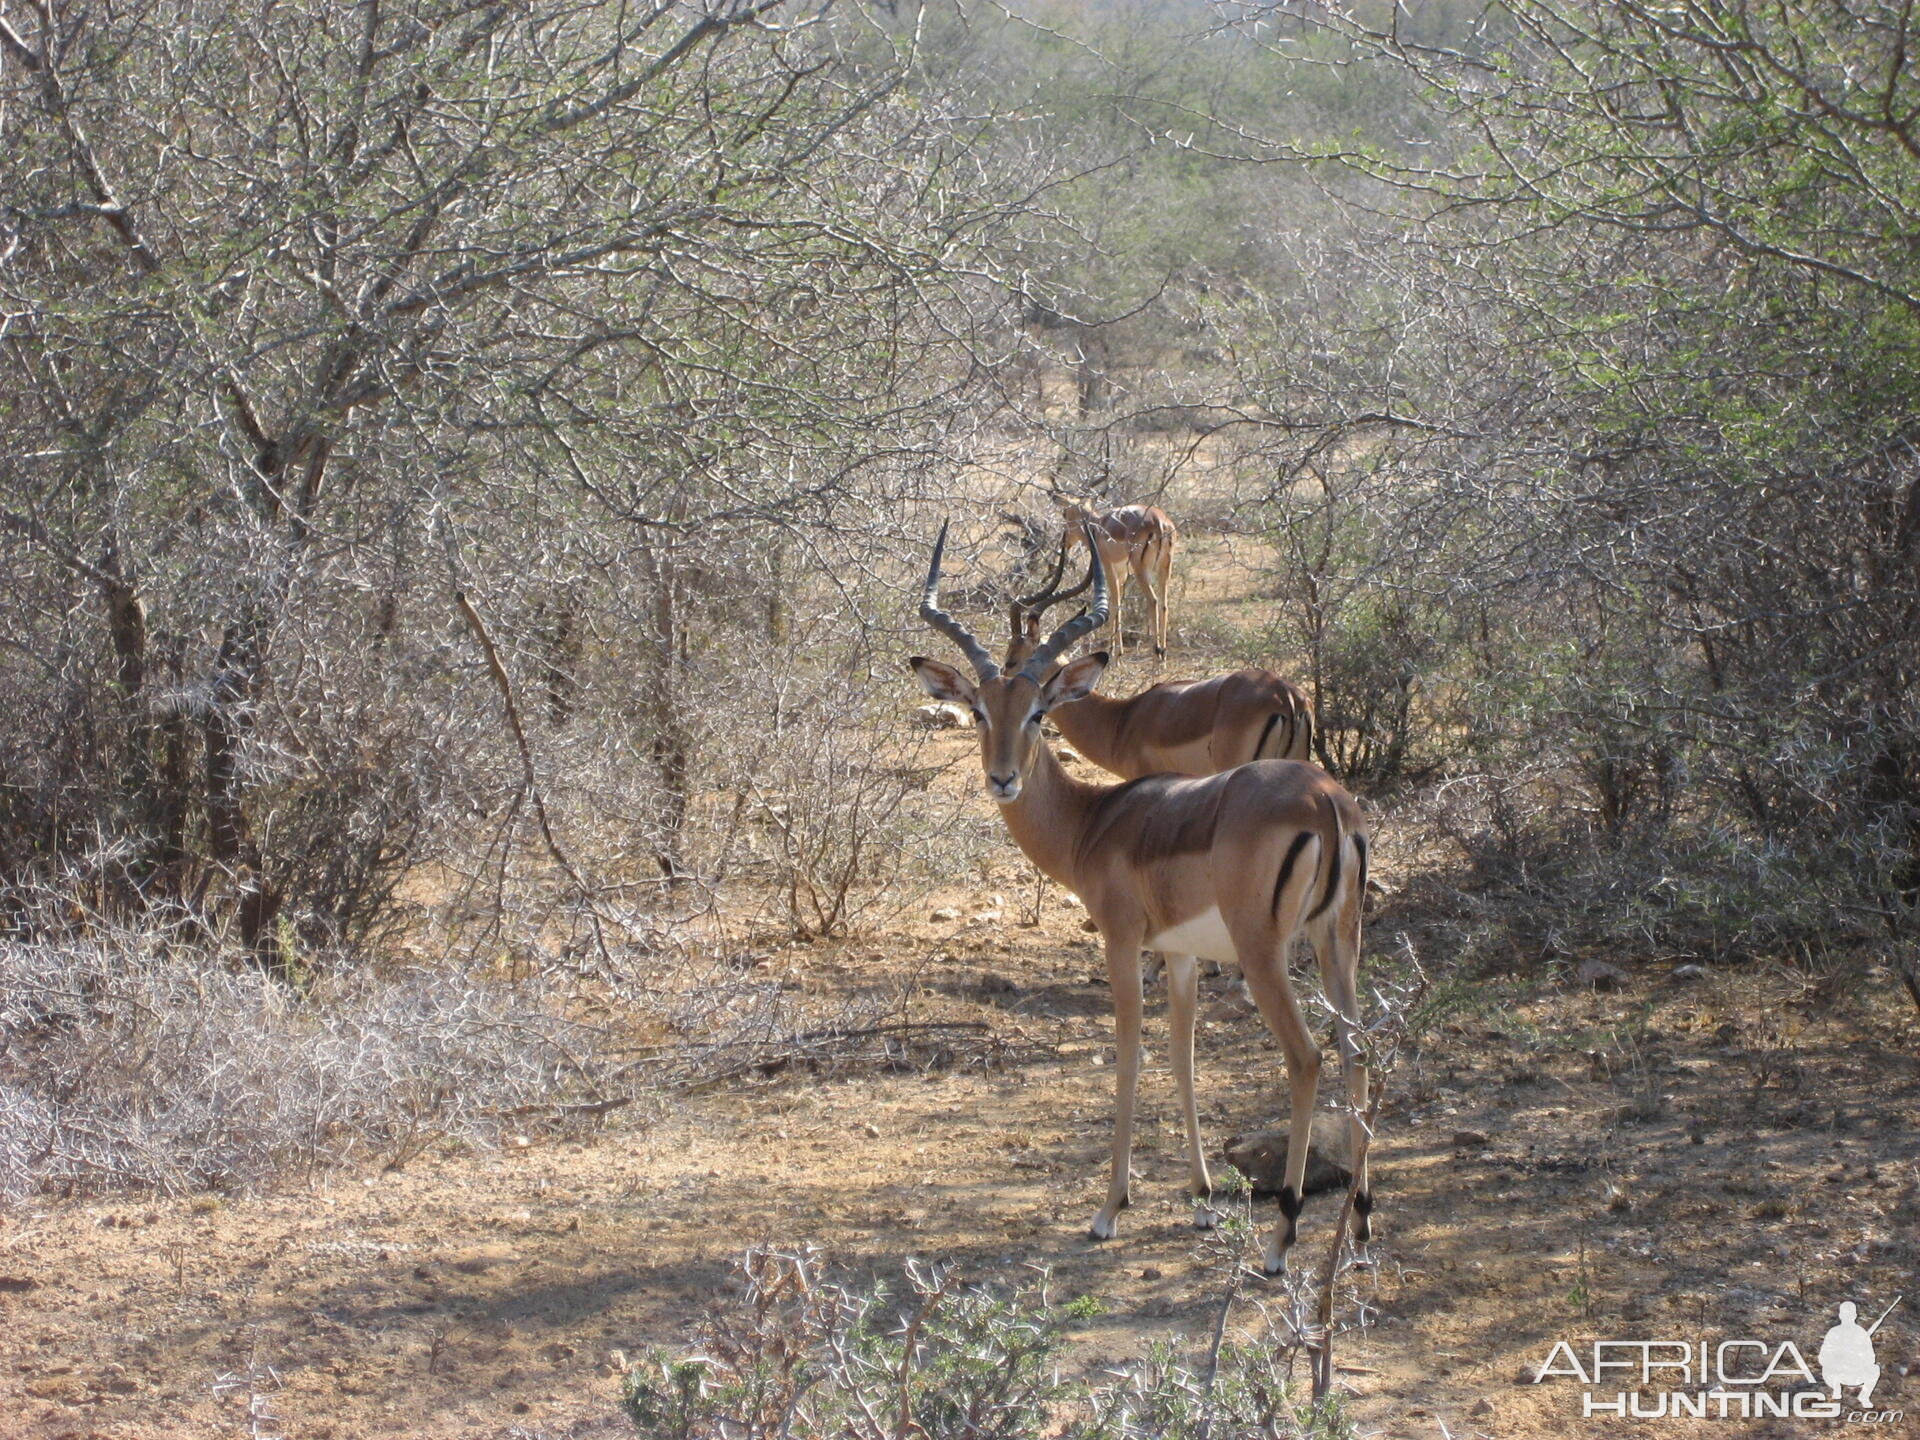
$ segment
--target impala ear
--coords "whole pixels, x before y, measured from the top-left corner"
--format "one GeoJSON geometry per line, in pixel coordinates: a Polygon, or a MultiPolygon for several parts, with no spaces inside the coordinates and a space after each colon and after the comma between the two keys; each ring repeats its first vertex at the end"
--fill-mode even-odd
{"type": "Polygon", "coordinates": [[[924,657],[914,656],[909,661],[926,693],[935,700],[959,705],[970,711],[974,708],[977,698],[976,687],[957,669],[941,662],[924,657]]]}
{"type": "Polygon", "coordinates": [[[1083,699],[1093,691],[1109,661],[1109,653],[1102,651],[1077,659],[1062,667],[1049,679],[1043,690],[1044,705],[1049,708],[1083,699]]]}

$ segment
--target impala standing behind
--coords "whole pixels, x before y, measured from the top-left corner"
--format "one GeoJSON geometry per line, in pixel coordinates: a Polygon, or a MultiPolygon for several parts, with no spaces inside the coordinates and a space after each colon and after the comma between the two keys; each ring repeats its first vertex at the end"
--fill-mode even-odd
{"type": "MultiPolygon", "coordinates": [[[[1159,772],[1206,776],[1258,759],[1311,760],[1315,719],[1310,701],[1298,687],[1270,670],[1247,668],[1202,681],[1164,681],[1123,700],[1091,692],[1084,699],[1056,706],[1050,716],[1074,750],[1101,767],[1128,780],[1159,772]]],[[[1003,668],[1017,670],[1039,645],[1041,617],[1047,609],[1082,592],[1092,576],[1064,593],[1057,589],[1069,550],[1064,540],[1060,559],[1044,590],[1011,604],[1012,639],[1003,668]]]]}

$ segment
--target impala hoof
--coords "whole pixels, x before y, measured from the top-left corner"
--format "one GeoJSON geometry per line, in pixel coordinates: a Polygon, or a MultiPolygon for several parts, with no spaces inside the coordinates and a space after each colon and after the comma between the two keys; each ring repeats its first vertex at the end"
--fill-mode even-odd
{"type": "Polygon", "coordinates": [[[1278,1277],[1284,1275],[1287,1269],[1286,1251],[1279,1246],[1278,1241],[1270,1240],[1263,1245],[1262,1264],[1263,1273],[1269,1277],[1278,1277]]]}
{"type": "Polygon", "coordinates": [[[1117,1224],[1115,1218],[1102,1213],[1096,1216],[1088,1228],[1089,1237],[1096,1242],[1103,1242],[1114,1238],[1117,1232],[1117,1224]]]}
{"type": "Polygon", "coordinates": [[[1196,1201],[1193,1217],[1193,1226],[1195,1230],[1204,1232],[1216,1229],[1219,1223],[1219,1216],[1206,1201],[1196,1201]]]}

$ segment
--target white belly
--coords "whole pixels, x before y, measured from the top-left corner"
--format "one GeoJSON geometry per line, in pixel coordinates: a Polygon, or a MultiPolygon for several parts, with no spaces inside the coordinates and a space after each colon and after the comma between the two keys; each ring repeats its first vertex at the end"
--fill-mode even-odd
{"type": "Polygon", "coordinates": [[[1166,954],[1189,955],[1220,962],[1238,964],[1238,957],[1220,912],[1217,906],[1147,938],[1143,947],[1166,954]]]}

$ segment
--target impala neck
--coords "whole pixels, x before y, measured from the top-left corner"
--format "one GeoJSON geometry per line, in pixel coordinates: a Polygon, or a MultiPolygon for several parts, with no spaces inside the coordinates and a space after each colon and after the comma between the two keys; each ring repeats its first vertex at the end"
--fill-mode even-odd
{"type": "Polygon", "coordinates": [[[1018,799],[1000,807],[1013,838],[1029,859],[1049,877],[1075,891],[1075,854],[1092,806],[1106,787],[1080,782],[1067,774],[1048,743],[1041,740],[1018,799]]]}
{"type": "Polygon", "coordinates": [[[1057,707],[1050,712],[1050,717],[1065,739],[1083,756],[1106,769],[1116,769],[1110,762],[1115,758],[1117,734],[1128,703],[1095,692],[1079,701],[1057,707]]]}

